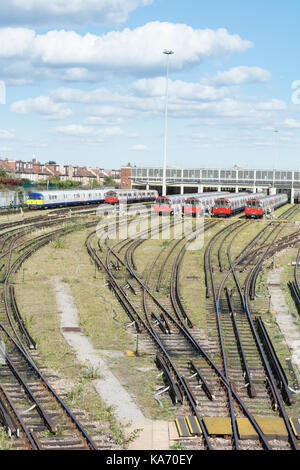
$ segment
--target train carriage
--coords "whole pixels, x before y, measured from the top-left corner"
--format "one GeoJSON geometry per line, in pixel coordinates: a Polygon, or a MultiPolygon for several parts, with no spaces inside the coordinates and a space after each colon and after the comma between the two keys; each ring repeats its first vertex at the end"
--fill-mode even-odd
{"type": "Polygon", "coordinates": [[[234,193],[236,194],[231,194],[224,197],[218,198],[216,199],[214,204],[213,211],[214,216],[219,217],[230,217],[230,216],[243,211],[245,208],[247,199],[249,199],[249,193],[234,193]]]}
{"type": "Polygon", "coordinates": [[[288,196],[285,194],[279,194],[275,195],[254,195],[246,201],[245,214],[246,218],[261,218],[266,215],[271,214],[277,209],[288,202],[288,196]]]}
{"type": "Polygon", "coordinates": [[[155,190],[140,190],[132,189],[130,190],[110,190],[106,192],[105,202],[111,204],[127,203],[140,202],[148,202],[155,201],[159,193],[155,190]]]}
{"type": "Polygon", "coordinates": [[[192,215],[197,213],[205,215],[204,214],[208,209],[211,204],[212,207],[214,199],[222,193],[195,193],[160,196],[156,200],[154,206],[154,211],[161,215],[166,214],[175,215],[173,214],[182,215],[192,215]]]}
{"type": "Polygon", "coordinates": [[[203,216],[206,214],[211,214],[215,200],[221,196],[229,194],[225,192],[213,192],[211,193],[203,193],[194,195],[186,199],[183,204],[183,212],[184,216],[192,216],[194,217],[199,216],[203,216]]]}
{"type": "Polygon", "coordinates": [[[104,203],[106,190],[96,189],[91,189],[89,190],[57,190],[49,191],[29,192],[26,202],[26,206],[33,209],[53,207],[64,206],[68,206],[84,204],[99,203],[104,203]]]}

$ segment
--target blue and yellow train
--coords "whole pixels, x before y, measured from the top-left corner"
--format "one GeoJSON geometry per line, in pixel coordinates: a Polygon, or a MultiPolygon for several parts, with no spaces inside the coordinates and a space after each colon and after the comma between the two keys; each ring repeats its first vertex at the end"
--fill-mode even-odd
{"type": "Polygon", "coordinates": [[[53,207],[78,205],[82,204],[101,203],[105,202],[105,195],[108,190],[92,189],[88,190],[59,190],[36,192],[29,192],[26,202],[26,206],[33,209],[53,207]]]}

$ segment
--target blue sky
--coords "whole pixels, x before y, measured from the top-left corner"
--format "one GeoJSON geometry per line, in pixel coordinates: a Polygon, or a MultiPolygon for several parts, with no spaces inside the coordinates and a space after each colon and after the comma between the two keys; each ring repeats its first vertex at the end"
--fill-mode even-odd
{"type": "Polygon", "coordinates": [[[298,0],[226,0],[196,0],[51,0],[8,0],[0,3],[0,80],[6,89],[6,103],[0,105],[0,156],[28,160],[34,156],[42,162],[55,159],[58,163],[117,168],[130,162],[139,166],[156,166],[162,164],[166,57],[161,53],[165,48],[174,50],[175,54],[170,57],[167,157],[169,166],[202,167],[231,167],[236,164],[245,167],[299,169],[300,114],[299,27],[300,4],[298,0]]]}

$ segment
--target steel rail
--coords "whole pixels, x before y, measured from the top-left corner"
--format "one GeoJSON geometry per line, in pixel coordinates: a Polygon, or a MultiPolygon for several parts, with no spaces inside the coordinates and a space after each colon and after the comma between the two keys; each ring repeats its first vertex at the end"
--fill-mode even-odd
{"type": "MultiPolygon", "coordinates": [[[[35,372],[42,383],[50,393],[56,400],[60,405],[65,413],[71,420],[73,424],[81,434],[90,449],[97,450],[97,447],[80,424],[73,414],[65,404],[59,396],[44,377],[32,359],[27,352],[21,340],[19,345],[8,331],[4,325],[0,322],[0,328],[3,330],[10,342],[12,342],[17,350],[25,360],[31,369],[35,372]]],[[[9,276],[13,271],[20,259],[23,261],[25,257],[28,257],[28,254],[32,254],[36,249],[45,244],[45,240],[38,243],[38,246],[35,246],[34,249],[31,248],[28,253],[23,254],[16,260],[14,264],[10,269],[6,279],[8,281],[9,276]]],[[[70,232],[77,227],[70,227],[65,231],[70,232]]],[[[7,309],[8,309],[7,297],[4,302],[7,309]]],[[[48,236],[52,237],[52,232],[48,236]]],[[[94,223],[90,223],[89,225],[94,225],[94,223]]]]}
{"type": "MultiPolygon", "coordinates": [[[[149,290],[142,282],[129,266],[127,264],[127,270],[128,268],[131,274],[137,281],[147,292],[160,307],[164,311],[168,318],[175,323],[178,328],[180,328],[182,333],[201,355],[203,355],[209,363],[217,373],[222,383],[226,388],[234,397],[252,424],[258,435],[265,449],[269,449],[269,444],[265,441],[264,436],[260,428],[255,420],[251,415],[236,392],[232,387],[228,380],[209,357],[205,350],[201,347],[184,326],[177,322],[177,320],[166,310],[149,290]]],[[[118,255],[110,248],[109,248],[116,257],[118,258],[118,255]]],[[[122,262],[121,258],[119,262],[122,262]]]]}
{"type": "MultiPolygon", "coordinates": [[[[267,377],[271,384],[274,391],[275,396],[280,412],[280,413],[283,418],[286,428],[288,432],[289,438],[291,445],[294,450],[299,450],[299,447],[284,408],[284,406],[279,395],[276,385],[273,378],[272,373],[258,336],[253,322],[249,304],[249,294],[250,284],[256,265],[249,273],[245,282],[244,289],[244,296],[246,311],[246,313],[253,336],[255,339],[259,352],[261,356],[267,377]]],[[[266,254],[272,245],[275,241],[278,235],[278,233],[274,239],[269,245],[265,253],[262,254],[257,264],[261,263],[266,254]]]]}
{"type": "MultiPolygon", "coordinates": [[[[137,311],[131,302],[129,302],[122,288],[117,281],[114,276],[107,264],[107,257],[106,258],[106,263],[104,263],[90,246],[90,250],[93,251],[96,258],[102,265],[105,270],[111,279],[113,280],[114,288],[119,290],[123,295],[128,303],[130,304],[131,308],[135,313],[139,321],[152,338],[166,358],[182,387],[191,405],[194,409],[195,414],[197,417],[202,431],[205,444],[208,450],[212,450],[205,426],[196,409],[191,396],[187,387],[173,362],[170,357],[164,346],[155,332],[143,319],[137,311]]],[[[111,248],[108,247],[108,252],[107,256],[110,254],[111,248]]],[[[88,239],[85,241],[88,242],[88,239]]]]}

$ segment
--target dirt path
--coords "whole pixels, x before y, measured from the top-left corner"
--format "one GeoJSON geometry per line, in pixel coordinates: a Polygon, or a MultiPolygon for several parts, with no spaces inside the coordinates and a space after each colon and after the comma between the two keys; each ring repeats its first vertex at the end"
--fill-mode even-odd
{"type": "Polygon", "coordinates": [[[144,418],[143,414],[129,394],[110,370],[104,358],[100,356],[101,351],[95,350],[88,337],[84,335],[81,331],[66,331],[66,329],[80,328],[78,314],[71,291],[70,286],[62,281],[60,277],[55,277],[54,282],[57,306],[61,314],[61,321],[60,325],[63,336],[68,343],[76,352],[78,361],[86,365],[99,373],[100,378],[93,381],[95,389],[99,395],[107,405],[114,407],[116,416],[121,422],[126,423],[144,418]]]}

